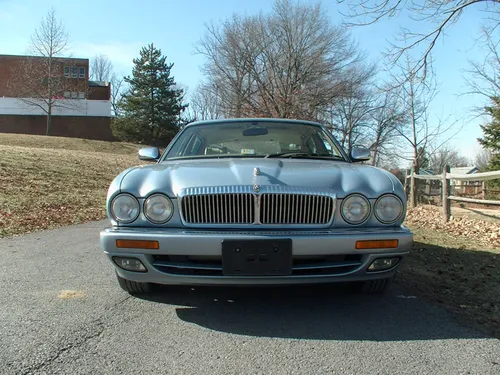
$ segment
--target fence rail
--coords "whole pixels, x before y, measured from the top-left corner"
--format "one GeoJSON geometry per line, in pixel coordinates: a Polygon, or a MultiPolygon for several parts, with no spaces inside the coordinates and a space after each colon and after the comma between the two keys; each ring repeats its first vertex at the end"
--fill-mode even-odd
{"type": "Polygon", "coordinates": [[[412,169],[410,175],[406,176],[406,181],[410,183],[410,207],[415,207],[417,204],[416,194],[417,192],[415,180],[437,181],[441,181],[440,194],[431,194],[429,191],[421,194],[428,197],[433,196],[442,196],[443,221],[448,222],[451,215],[451,201],[491,205],[500,205],[500,200],[484,200],[486,191],[485,186],[485,181],[500,179],[500,170],[473,174],[454,174],[450,173],[450,167],[446,166],[441,175],[423,175],[415,174],[412,169]],[[482,194],[483,199],[468,198],[451,194],[452,186],[461,188],[482,186],[482,192],[473,194],[474,195],[482,194]],[[451,184],[451,180],[465,182],[476,181],[481,184],[467,185],[463,186],[454,184],[451,184]]]}
{"type": "MultiPolygon", "coordinates": [[[[500,171],[492,171],[488,172],[485,172],[473,174],[454,174],[447,172],[446,174],[446,178],[461,181],[485,181],[497,179],[500,179],[500,171]]],[[[429,180],[442,180],[443,175],[422,175],[415,174],[412,176],[416,179],[429,180]]],[[[411,178],[411,175],[408,175],[407,178],[411,178]]]]}

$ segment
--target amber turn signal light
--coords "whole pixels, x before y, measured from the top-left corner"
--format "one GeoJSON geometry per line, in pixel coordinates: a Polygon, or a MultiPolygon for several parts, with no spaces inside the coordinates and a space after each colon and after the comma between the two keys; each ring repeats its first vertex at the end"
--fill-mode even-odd
{"type": "Polygon", "coordinates": [[[356,241],[356,249],[370,249],[391,248],[397,248],[398,246],[399,241],[397,240],[364,240],[360,241],[356,241]]]}
{"type": "Polygon", "coordinates": [[[117,241],[116,239],[116,247],[119,248],[130,248],[149,249],[154,250],[159,249],[159,242],[157,241],[143,240],[122,240],[118,239],[117,241]]]}

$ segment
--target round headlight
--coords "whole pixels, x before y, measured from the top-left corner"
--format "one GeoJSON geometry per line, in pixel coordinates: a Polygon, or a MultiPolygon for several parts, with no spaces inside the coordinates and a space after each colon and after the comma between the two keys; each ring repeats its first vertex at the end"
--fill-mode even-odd
{"type": "Polygon", "coordinates": [[[128,223],[132,222],[138,218],[140,210],[140,206],[136,198],[129,194],[118,194],[113,200],[111,204],[110,209],[112,215],[116,221],[123,223],[128,223]]]}
{"type": "Polygon", "coordinates": [[[359,224],[365,221],[368,217],[370,213],[370,205],[367,199],[361,195],[354,194],[349,196],[343,200],[341,208],[341,213],[345,221],[351,224],[359,224]]]}
{"type": "Polygon", "coordinates": [[[147,219],[152,222],[158,224],[164,223],[168,221],[171,217],[173,213],[173,204],[169,198],[161,194],[155,194],[147,198],[144,204],[144,213],[147,219]]]}
{"type": "Polygon", "coordinates": [[[383,223],[393,223],[399,219],[403,211],[403,205],[400,199],[393,195],[384,195],[377,200],[375,204],[375,215],[378,220],[383,223]]]}

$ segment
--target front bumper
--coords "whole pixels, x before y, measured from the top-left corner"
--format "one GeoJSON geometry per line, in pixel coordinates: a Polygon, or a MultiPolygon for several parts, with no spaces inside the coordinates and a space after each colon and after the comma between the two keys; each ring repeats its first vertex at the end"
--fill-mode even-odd
{"type": "Polygon", "coordinates": [[[374,272],[366,270],[376,258],[396,257],[403,258],[410,250],[413,243],[413,234],[403,226],[395,228],[362,228],[290,231],[255,231],[209,230],[138,228],[122,228],[116,227],[104,229],[100,234],[102,248],[113,264],[119,276],[132,281],[174,285],[267,285],[346,282],[385,278],[393,275],[399,264],[387,270],[374,272]],[[292,239],[292,252],[295,272],[290,275],[284,276],[224,276],[218,266],[222,260],[222,240],[239,239],[280,239],[282,238],[292,239]],[[135,257],[143,263],[148,271],[143,273],[127,271],[117,266],[112,259],[117,256],[135,257]],[[117,248],[115,240],[154,240],[159,242],[159,250],[132,249],[117,248]],[[398,247],[386,249],[355,250],[355,243],[360,240],[394,240],[398,240],[398,247]],[[201,257],[212,259],[211,263],[206,266],[186,261],[180,265],[175,259],[188,259],[201,257]],[[321,263],[298,264],[301,260],[311,258],[337,260],[333,263],[324,261],[325,267],[321,267],[321,263]]]}

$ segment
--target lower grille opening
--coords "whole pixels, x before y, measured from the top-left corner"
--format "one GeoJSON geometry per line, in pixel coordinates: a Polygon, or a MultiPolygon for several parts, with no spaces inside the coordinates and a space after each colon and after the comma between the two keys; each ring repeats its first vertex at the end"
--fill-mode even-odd
{"type": "MultiPolygon", "coordinates": [[[[169,255],[153,255],[153,265],[158,271],[174,275],[191,276],[207,276],[224,277],[222,270],[222,256],[191,256],[169,255]]],[[[296,256],[293,260],[293,268],[291,276],[311,276],[334,275],[342,275],[353,271],[360,267],[362,263],[362,255],[354,254],[347,254],[343,255],[313,256],[296,256]]]]}

